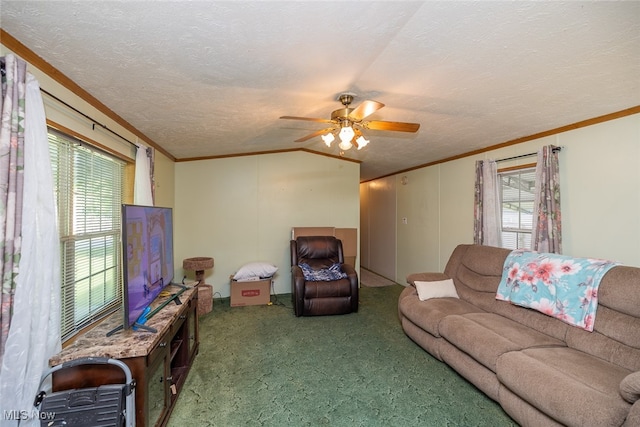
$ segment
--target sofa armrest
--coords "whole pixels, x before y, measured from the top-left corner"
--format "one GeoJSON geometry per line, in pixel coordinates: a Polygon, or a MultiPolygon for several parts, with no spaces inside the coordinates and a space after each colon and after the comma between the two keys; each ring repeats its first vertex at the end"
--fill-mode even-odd
{"type": "Polygon", "coordinates": [[[620,395],[627,401],[630,403],[634,403],[640,400],[640,371],[629,374],[621,381],[619,388],[620,395]]]}
{"type": "Polygon", "coordinates": [[[632,406],[622,427],[635,427],[640,425],[640,400],[637,400],[632,406]]]}
{"type": "Polygon", "coordinates": [[[451,278],[444,273],[428,272],[424,272],[422,273],[417,273],[409,274],[406,278],[407,283],[415,287],[415,281],[440,281],[445,280],[451,278]]]}
{"type": "Polygon", "coordinates": [[[624,424],[623,427],[631,427],[640,425],[640,371],[637,371],[626,376],[621,382],[619,388],[620,395],[627,401],[632,404],[624,424]]]}

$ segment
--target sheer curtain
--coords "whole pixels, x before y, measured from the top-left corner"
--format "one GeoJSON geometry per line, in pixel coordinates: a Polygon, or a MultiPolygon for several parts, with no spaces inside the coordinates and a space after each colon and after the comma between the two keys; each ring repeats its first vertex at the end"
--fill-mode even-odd
{"type": "Polygon", "coordinates": [[[134,189],[134,203],[139,205],[154,206],[154,201],[153,170],[154,164],[153,160],[154,154],[154,150],[143,145],[139,144],[137,147],[135,168],[134,189]]]}
{"type": "MultiPolygon", "coordinates": [[[[60,350],[60,263],[59,242],[51,166],[49,155],[45,113],[38,83],[30,74],[25,73],[18,84],[22,86],[22,102],[9,101],[24,105],[24,113],[17,116],[22,120],[19,127],[24,129],[24,175],[22,197],[15,197],[15,206],[22,206],[22,217],[16,217],[16,229],[22,229],[22,242],[18,270],[14,270],[14,283],[13,308],[0,371],[0,413],[4,416],[6,411],[21,411],[20,416],[4,417],[2,426],[39,426],[39,419],[33,411],[33,400],[39,389],[40,379],[47,368],[49,358],[60,350]]],[[[26,71],[26,63],[8,54],[6,58],[7,68],[12,61],[21,64],[20,68],[26,71]]],[[[3,281],[3,329],[6,320],[4,316],[4,287],[7,283],[3,281]]],[[[5,115],[3,101],[3,133],[5,115]]],[[[12,137],[10,142],[22,143],[12,137]]]]}
{"type": "Polygon", "coordinates": [[[501,234],[500,182],[497,171],[497,164],[494,160],[476,161],[476,172],[474,206],[474,243],[476,244],[500,247],[502,243],[501,234]]]}
{"type": "Polygon", "coordinates": [[[17,274],[21,248],[21,235],[24,152],[24,131],[21,125],[25,115],[24,107],[26,68],[26,63],[17,59],[13,54],[0,58],[0,64],[2,72],[2,121],[0,131],[0,200],[2,204],[0,212],[0,250],[2,259],[0,263],[2,286],[0,320],[1,324],[0,347],[0,362],[4,361],[4,356],[12,315],[14,311],[15,278],[17,274]]]}
{"type": "Polygon", "coordinates": [[[535,194],[532,239],[532,250],[562,254],[561,215],[558,148],[550,145],[542,147],[538,152],[535,179],[535,194]]]}

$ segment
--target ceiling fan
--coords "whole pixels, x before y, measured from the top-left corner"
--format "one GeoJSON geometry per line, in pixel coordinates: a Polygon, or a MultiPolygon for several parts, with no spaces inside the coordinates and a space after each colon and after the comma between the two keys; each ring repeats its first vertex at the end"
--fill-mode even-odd
{"type": "Polygon", "coordinates": [[[287,116],[281,116],[280,119],[304,120],[331,124],[331,126],[317,131],[296,140],[294,142],[303,142],[317,136],[321,136],[326,145],[330,147],[336,136],[340,138],[339,146],[341,150],[348,150],[355,144],[358,150],[366,146],[369,142],[362,133],[362,129],[410,132],[417,132],[421,124],[373,120],[364,120],[369,116],[386,105],[376,101],[366,100],[354,108],[349,107],[355,95],[351,93],[342,93],[338,99],[345,107],[333,111],[330,119],[287,116]]]}

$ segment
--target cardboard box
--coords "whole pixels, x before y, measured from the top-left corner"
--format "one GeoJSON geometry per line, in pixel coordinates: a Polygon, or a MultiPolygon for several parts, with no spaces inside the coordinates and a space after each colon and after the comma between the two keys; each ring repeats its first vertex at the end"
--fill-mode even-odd
{"type": "Polygon", "coordinates": [[[231,286],[230,299],[230,303],[231,307],[236,307],[254,305],[267,305],[270,301],[270,292],[272,279],[267,279],[252,281],[238,281],[231,279],[230,288],[231,286]]]}
{"type": "Polygon", "coordinates": [[[335,227],[292,227],[292,240],[294,240],[298,237],[315,236],[335,236],[335,227]]]}
{"type": "Polygon", "coordinates": [[[355,268],[356,267],[355,264],[356,256],[344,256],[344,264],[349,265],[355,268]]]}
{"type": "Polygon", "coordinates": [[[292,238],[294,241],[297,237],[304,236],[334,236],[342,241],[344,260],[345,264],[349,264],[355,268],[358,249],[358,232],[357,228],[346,228],[324,227],[292,227],[292,238]]]}
{"type": "Polygon", "coordinates": [[[347,264],[356,267],[356,260],[358,247],[357,230],[356,228],[335,228],[335,237],[342,241],[344,261],[346,265],[347,264]]]}

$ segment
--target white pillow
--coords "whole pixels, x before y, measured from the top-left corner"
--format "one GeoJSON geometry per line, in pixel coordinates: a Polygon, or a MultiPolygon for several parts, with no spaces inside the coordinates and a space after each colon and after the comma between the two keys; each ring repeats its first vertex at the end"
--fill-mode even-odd
{"type": "Polygon", "coordinates": [[[447,279],[440,281],[415,281],[414,283],[418,293],[419,299],[422,301],[432,298],[439,298],[448,297],[459,298],[452,279],[447,279]]]}
{"type": "Polygon", "coordinates": [[[255,262],[246,264],[239,269],[233,277],[236,280],[243,280],[255,277],[264,278],[273,276],[278,269],[277,267],[271,264],[264,262],[255,262]]]}

